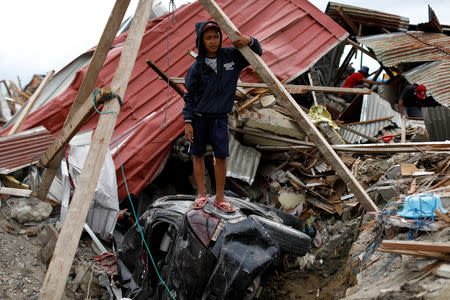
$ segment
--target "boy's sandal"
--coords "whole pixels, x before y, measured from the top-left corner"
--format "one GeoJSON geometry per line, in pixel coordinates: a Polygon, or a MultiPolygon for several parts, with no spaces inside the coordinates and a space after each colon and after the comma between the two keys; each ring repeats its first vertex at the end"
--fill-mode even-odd
{"type": "Polygon", "coordinates": [[[202,209],[206,204],[209,200],[208,197],[200,197],[196,199],[195,200],[192,206],[193,209],[202,209]]]}
{"type": "Polygon", "coordinates": [[[218,202],[220,203],[213,202],[213,205],[225,212],[230,213],[232,213],[236,211],[235,209],[230,203],[226,202],[218,202]]]}

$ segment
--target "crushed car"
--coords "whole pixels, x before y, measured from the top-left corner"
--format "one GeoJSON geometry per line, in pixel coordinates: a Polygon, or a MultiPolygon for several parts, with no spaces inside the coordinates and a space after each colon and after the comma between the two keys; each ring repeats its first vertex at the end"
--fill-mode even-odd
{"type": "Polygon", "coordinates": [[[237,210],[233,213],[226,213],[215,207],[211,200],[201,209],[192,209],[193,196],[165,196],[153,202],[134,225],[128,230],[117,244],[117,261],[122,289],[124,296],[134,299],[253,299],[260,296],[265,275],[272,269],[281,265],[281,259],[284,254],[292,254],[296,256],[304,256],[311,248],[311,237],[300,231],[302,224],[297,217],[267,206],[234,197],[226,198],[237,210]]]}

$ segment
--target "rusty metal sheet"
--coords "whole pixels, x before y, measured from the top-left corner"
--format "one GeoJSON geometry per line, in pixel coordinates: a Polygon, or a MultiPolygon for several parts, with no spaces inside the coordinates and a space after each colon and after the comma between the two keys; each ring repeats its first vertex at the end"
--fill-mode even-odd
{"type": "Polygon", "coordinates": [[[376,56],[385,66],[391,67],[401,63],[412,62],[427,62],[441,60],[450,60],[450,37],[440,33],[429,33],[412,31],[404,33],[395,33],[375,35],[367,37],[359,37],[357,40],[374,51],[376,56]]]}
{"type": "Polygon", "coordinates": [[[416,83],[423,84],[427,87],[427,94],[433,96],[434,99],[442,105],[449,106],[450,104],[450,60],[446,60],[444,61],[438,61],[424,64],[409,71],[403,74],[410,84],[416,83]]]}
{"type": "Polygon", "coordinates": [[[338,7],[341,7],[344,12],[356,23],[383,28],[396,31],[408,29],[409,23],[409,18],[400,16],[379,11],[361,8],[359,7],[342,4],[341,3],[329,2],[326,9],[325,13],[338,23],[345,28],[347,26],[344,20],[338,11],[338,7]]]}

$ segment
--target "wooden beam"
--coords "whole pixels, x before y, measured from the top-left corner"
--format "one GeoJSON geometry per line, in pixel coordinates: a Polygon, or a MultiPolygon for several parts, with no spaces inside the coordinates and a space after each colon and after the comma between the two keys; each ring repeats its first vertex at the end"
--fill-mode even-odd
{"type": "Polygon", "coordinates": [[[153,61],[149,60],[147,60],[146,63],[162,78],[165,82],[169,82],[169,84],[182,98],[184,94],[184,91],[163,72],[153,61]]]}
{"type": "Polygon", "coordinates": [[[406,117],[403,115],[401,119],[401,143],[406,143],[406,117]]]}
{"type": "MultiPolygon", "coordinates": [[[[380,143],[376,144],[357,144],[335,145],[330,146],[336,151],[341,152],[366,153],[376,154],[379,153],[396,153],[419,152],[429,151],[438,152],[446,152],[450,151],[450,142],[430,142],[426,143],[407,143],[403,144],[399,143],[385,144],[380,143]]],[[[257,146],[257,149],[269,151],[288,151],[298,149],[311,149],[315,147],[315,144],[306,144],[309,142],[302,142],[298,141],[295,143],[300,145],[298,146],[257,146]]],[[[263,135],[269,139],[275,139],[267,135],[263,135]]],[[[254,134],[251,132],[244,132],[250,134],[254,134]]],[[[295,144],[294,139],[291,143],[295,144]]]]}
{"type": "Polygon", "coordinates": [[[70,140],[84,124],[94,111],[92,104],[92,92],[99,73],[114,40],[130,2],[130,0],[125,0],[121,1],[117,0],[114,6],[90,63],[65,122],[64,126],[59,135],[40,158],[39,163],[41,166],[50,167],[45,169],[43,177],[38,192],[38,198],[42,200],[46,197],[55,176],[57,167],[64,156],[65,149],[70,140]]]}
{"type": "Polygon", "coordinates": [[[263,97],[267,95],[268,91],[269,90],[264,90],[264,91],[255,96],[247,101],[237,109],[239,112],[241,111],[250,105],[257,101],[263,97]]]}
{"type": "MultiPolygon", "coordinates": [[[[345,58],[338,71],[336,75],[335,82],[334,80],[333,86],[337,86],[336,85],[341,79],[341,77],[344,72],[347,68],[349,63],[352,58],[352,57],[356,52],[356,48],[352,47],[345,58]]],[[[331,83],[331,80],[330,81],[331,83]]]]}
{"type": "Polygon", "coordinates": [[[374,119],[363,121],[355,122],[344,124],[343,125],[345,126],[349,126],[354,125],[365,124],[380,121],[389,120],[393,118],[393,116],[387,116],[389,117],[385,117],[374,119]]]}
{"type": "Polygon", "coordinates": [[[389,248],[401,250],[405,250],[426,251],[431,252],[450,253],[450,243],[436,242],[412,241],[390,240],[383,240],[381,246],[385,248],[389,248]]]}
{"type": "Polygon", "coordinates": [[[11,188],[7,187],[0,187],[0,194],[9,195],[20,197],[30,197],[32,190],[28,189],[11,188]]]}
{"type": "Polygon", "coordinates": [[[434,258],[447,261],[450,261],[450,255],[442,253],[436,252],[422,251],[410,250],[396,249],[380,247],[379,246],[378,251],[396,254],[415,255],[413,256],[427,257],[434,258]]]}
{"type": "Polygon", "coordinates": [[[50,70],[52,71],[49,71],[41,82],[36,90],[26,103],[24,108],[20,114],[20,115],[10,131],[9,130],[8,136],[14,134],[18,132],[21,126],[31,111],[42,91],[51,79],[53,77],[54,71],[55,70],[50,70]]]}
{"type": "Polygon", "coordinates": [[[359,45],[351,40],[347,38],[346,41],[346,43],[351,45],[367,55],[372,58],[378,61],[378,60],[375,55],[370,52],[359,45]]]}
{"type": "MultiPolygon", "coordinates": [[[[327,93],[338,93],[359,94],[371,94],[372,90],[365,88],[353,88],[333,87],[323,86],[303,85],[299,85],[283,84],[287,91],[293,94],[300,93],[304,93],[309,91],[313,91],[327,93]]],[[[238,87],[253,88],[269,88],[269,85],[266,83],[255,83],[241,82],[237,83],[238,87]]],[[[169,77],[173,82],[179,84],[184,84],[185,82],[184,78],[176,77],[169,77]]]]}
{"type": "Polygon", "coordinates": [[[351,19],[344,11],[341,6],[338,6],[337,9],[337,11],[341,16],[344,20],[346,24],[350,27],[354,34],[356,35],[360,32],[359,31],[355,24],[351,19]]]}
{"type": "MultiPolygon", "coordinates": [[[[263,81],[267,83],[274,96],[292,113],[293,117],[307,135],[317,146],[322,154],[333,167],[336,172],[349,187],[366,210],[367,211],[378,211],[377,207],[370,198],[361,185],[347,168],[343,162],[303,111],[297,103],[260,57],[253,52],[248,46],[238,49],[253,67],[255,71],[263,81]]],[[[199,0],[202,4],[232,41],[238,39],[238,30],[217,4],[212,0],[199,0]]]]}
{"type": "MultiPolygon", "coordinates": [[[[75,254],[92,199],[110,142],[120,107],[119,100],[115,98],[105,103],[93,137],[92,143],[81,173],[66,217],[56,244],[53,256],[44,280],[39,299],[62,299],[65,285],[75,254]]],[[[153,4],[153,0],[140,0],[136,9],[122,53],[111,86],[111,90],[123,98],[132,72],[137,55],[153,4]]]]}

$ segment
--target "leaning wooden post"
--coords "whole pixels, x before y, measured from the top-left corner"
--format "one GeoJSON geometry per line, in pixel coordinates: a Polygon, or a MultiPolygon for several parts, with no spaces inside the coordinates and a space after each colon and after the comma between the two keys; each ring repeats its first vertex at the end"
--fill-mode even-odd
{"type": "MultiPolygon", "coordinates": [[[[53,256],[44,280],[39,299],[62,299],[65,285],[75,254],[92,199],[110,142],[120,107],[118,99],[114,98],[104,104],[103,112],[115,112],[101,114],[92,141],[91,146],[81,173],[66,217],[56,244],[53,256]]],[[[112,91],[123,98],[129,81],[151,10],[154,0],[140,0],[133,19],[111,86],[112,91]]]]}
{"type": "Polygon", "coordinates": [[[47,195],[59,167],[61,159],[64,157],[66,147],[70,140],[84,124],[87,119],[91,116],[93,111],[91,100],[92,98],[91,94],[98,76],[116,35],[131,0],[117,0],[113,8],[88,68],[73,103],[60,134],[43,154],[39,160],[39,165],[45,167],[43,178],[38,188],[37,198],[44,200],[47,195]]]}
{"type": "MultiPolygon", "coordinates": [[[[378,210],[376,206],[365,191],[359,182],[355,178],[318,130],[312,123],[307,116],[281,83],[271,71],[261,58],[257,55],[248,47],[240,48],[241,52],[247,60],[253,67],[255,71],[268,85],[273,94],[281,101],[282,105],[289,109],[296,121],[311,140],[312,142],[316,144],[322,154],[333,167],[336,172],[340,177],[349,187],[366,210],[369,212],[378,210]]],[[[238,38],[238,30],[217,4],[212,0],[199,0],[205,8],[217,22],[221,28],[233,42],[238,38]]]]}
{"type": "Polygon", "coordinates": [[[55,70],[50,70],[46,75],[44,79],[42,80],[37,89],[33,94],[28,100],[26,103],[24,108],[19,117],[8,134],[8,135],[12,135],[18,132],[21,126],[31,111],[33,107],[40,95],[42,91],[51,79],[53,77],[54,71],[55,70]]]}

